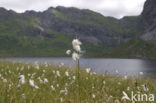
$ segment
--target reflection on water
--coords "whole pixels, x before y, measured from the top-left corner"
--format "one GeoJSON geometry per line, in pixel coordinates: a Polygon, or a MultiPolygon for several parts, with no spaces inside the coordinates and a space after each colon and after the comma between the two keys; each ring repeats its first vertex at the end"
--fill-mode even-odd
{"type": "MultiPolygon", "coordinates": [[[[129,75],[133,75],[137,76],[139,73],[140,72],[144,72],[145,77],[146,76],[149,76],[156,77],[156,60],[152,60],[136,59],[104,59],[86,58],[82,58],[80,61],[81,67],[86,68],[92,68],[92,70],[96,72],[101,74],[106,72],[106,71],[110,73],[110,74],[114,74],[117,70],[121,75],[125,74],[129,75]]],[[[12,58],[0,59],[2,61],[10,61],[26,63],[34,63],[36,61],[40,62],[38,63],[43,63],[47,62],[48,64],[59,65],[60,63],[64,63],[67,66],[73,66],[75,65],[74,61],[70,58],[67,58],[60,57],[56,58],[12,58]]]]}

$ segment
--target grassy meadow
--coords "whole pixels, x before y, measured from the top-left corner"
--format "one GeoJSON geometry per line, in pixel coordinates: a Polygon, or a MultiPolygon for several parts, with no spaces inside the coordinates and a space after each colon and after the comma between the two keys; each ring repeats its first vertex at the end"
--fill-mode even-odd
{"type": "MultiPolygon", "coordinates": [[[[80,69],[79,86],[77,85],[78,81],[75,68],[66,67],[62,64],[58,65],[59,66],[50,65],[46,63],[41,65],[36,62],[37,63],[31,64],[27,64],[8,62],[0,62],[0,103],[134,103],[136,102],[131,102],[127,100],[123,100],[122,97],[123,96],[122,92],[130,93],[130,91],[138,92],[142,93],[151,94],[149,93],[156,94],[156,79],[144,78],[141,76],[137,78],[125,76],[121,77],[120,77],[117,72],[116,75],[112,76],[106,73],[102,75],[97,74],[91,71],[90,70],[89,68],[85,69],[80,69]]],[[[152,103],[150,102],[137,102],[140,103],[152,103]]]]}

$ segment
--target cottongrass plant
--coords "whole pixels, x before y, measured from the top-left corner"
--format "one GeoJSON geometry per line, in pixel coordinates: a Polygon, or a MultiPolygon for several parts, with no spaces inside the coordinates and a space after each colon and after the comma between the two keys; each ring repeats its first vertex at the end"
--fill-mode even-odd
{"type": "MultiPolygon", "coordinates": [[[[80,93],[80,71],[79,73],[80,69],[80,60],[79,60],[82,53],[81,47],[80,47],[82,44],[79,39],[78,40],[77,38],[72,41],[73,50],[72,57],[75,62],[76,60],[76,67],[77,81],[77,87],[78,91],[77,96],[78,96],[77,103],[80,103],[81,102],[80,98],[81,100],[80,93]]],[[[72,54],[71,53],[71,50],[67,50],[66,53],[68,55],[72,54]]]]}
{"type": "MultiPolygon", "coordinates": [[[[31,64],[27,64],[7,62],[0,62],[0,103],[77,103],[78,96],[77,95],[77,78],[75,74],[75,71],[72,67],[71,69],[67,67],[63,66],[59,67],[59,66],[40,64],[39,63],[36,69],[36,63],[35,65],[31,64]]],[[[78,102],[85,103],[132,103],[132,101],[122,99],[123,95],[123,93],[127,93],[129,97],[132,90],[134,93],[147,94],[156,94],[156,80],[151,78],[147,79],[148,78],[143,78],[137,79],[137,86],[136,83],[136,78],[134,77],[127,76],[126,79],[123,77],[117,76],[113,76],[108,74],[102,74],[102,75],[92,72],[90,68],[85,68],[87,69],[80,69],[79,71],[81,75],[81,78],[79,78],[80,88],[81,92],[78,93],[81,98],[78,102]]],[[[142,103],[155,103],[156,99],[156,97],[154,101],[155,102],[139,102],[142,103]]]]}

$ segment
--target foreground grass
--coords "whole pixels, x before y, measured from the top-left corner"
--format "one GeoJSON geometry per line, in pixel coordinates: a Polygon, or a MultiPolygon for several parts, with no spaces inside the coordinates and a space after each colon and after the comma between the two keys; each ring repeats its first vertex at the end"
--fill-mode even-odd
{"type": "MultiPolygon", "coordinates": [[[[31,65],[18,63],[4,62],[0,62],[0,103],[77,103],[78,97],[77,81],[76,76],[75,69],[71,68],[64,67],[63,65],[55,66],[50,65],[46,64],[42,65],[35,64],[31,65]],[[20,78],[19,77],[23,74],[25,78],[24,83],[22,83],[20,78]],[[30,80],[34,80],[34,86],[30,84],[30,80]]],[[[113,76],[110,76],[106,74],[102,75],[97,75],[96,73],[87,71],[85,70],[81,70],[80,73],[80,99],[81,103],[132,103],[129,101],[123,101],[122,98],[123,94],[122,93],[124,90],[127,94],[131,91],[149,94],[149,93],[156,94],[156,81],[153,79],[136,78],[128,77],[124,77],[124,78],[117,75],[113,76]],[[145,88],[143,88],[143,85],[146,85],[149,90],[145,90],[145,88]]],[[[138,102],[141,103],[148,103],[146,102],[138,102]]]]}

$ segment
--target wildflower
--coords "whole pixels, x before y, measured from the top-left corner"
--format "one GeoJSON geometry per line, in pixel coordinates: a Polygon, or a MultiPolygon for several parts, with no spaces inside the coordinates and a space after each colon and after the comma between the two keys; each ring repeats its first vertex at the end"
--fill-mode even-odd
{"type": "MultiPolygon", "coordinates": [[[[77,61],[77,77],[79,73],[79,68],[80,70],[79,66],[80,67],[79,61],[81,54],[81,50],[80,45],[82,44],[78,39],[74,39],[72,42],[73,49],[76,51],[72,53],[72,57],[74,61],[77,61]]],[[[65,75],[70,75],[68,73],[65,75]]],[[[73,79],[71,83],[72,85],[73,81],[73,79]]],[[[79,83],[76,85],[81,85],[79,83]]],[[[73,78],[74,79],[75,79],[74,75],[73,78]]],[[[80,92],[80,89],[79,90],[80,92]]]]}
{"type": "Polygon", "coordinates": [[[55,74],[55,70],[51,71],[55,74]]]}
{"type": "Polygon", "coordinates": [[[64,75],[69,76],[69,73],[67,72],[64,73],[66,74],[64,75]]]}
{"type": "Polygon", "coordinates": [[[81,45],[82,44],[78,39],[74,39],[72,42],[73,47],[77,52],[81,52],[80,44],[81,45]]]}
{"type": "Polygon", "coordinates": [[[64,93],[66,96],[68,92],[67,88],[63,89],[65,90],[60,90],[60,94],[64,93]]]}
{"type": "Polygon", "coordinates": [[[58,71],[56,71],[57,76],[60,77],[60,72],[58,71]]]}
{"type": "Polygon", "coordinates": [[[95,94],[92,94],[92,98],[95,98],[96,97],[95,94]]]}
{"type": "Polygon", "coordinates": [[[71,53],[71,50],[67,50],[66,53],[68,55],[72,54],[71,53]]]}
{"type": "Polygon", "coordinates": [[[80,58],[79,54],[78,54],[75,52],[73,52],[72,57],[74,61],[75,59],[75,61],[79,59],[80,58]]]}
{"type": "Polygon", "coordinates": [[[3,79],[3,82],[6,83],[7,81],[7,79],[3,79]]]}
{"type": "Polygon", "coordinates": [[[59,87],[59,84],[58,84],[55,86],[59,87]]]}
{"type": "Polygon", "coordinates": [[[12,85],[13,84],[9,84],[9,89],[11,89],[12,85]]]}
{"type": "Polygon", "coordinates": [[[104,80],[103,82],[104,86],[106,83],[104,80]]]}
{"type": "Polygon", "coordinates": [[[66,91],[64,90],[60,90],[60,94],[64,93],[66,91]]]}
{"type": "Polygon", "coordinates": [[[81,52],[81,50],[80,45],[75,45],[77,46],[73,46],[73,47],[77,52],[81,52]]]}
{"type": "Polygon", "coordinates": [[[24,75],[20,75],[19,78],[20,78],[19,82],[22,84],[25,84],[25,76],[24,75]]]}
{"type": "Polygon", "coordinates": [[[73,47],[74,46],[83,44],[77,39],[74,39],[72,42],[73,47]]]}
{"type": "Polygon", "coordinates": [[[142,85],[144,91],[149,91],[149,87],[148,89],[145,83],[144,85],[142,85]]]}
{"type": "Polygon", "coordinates": [[[39,89],[39,87],[38,86],[34,84],[34,80],[30,79],[29,81],[29,85],[37,89],[39,89]]]}
{"type": "Polygon", "coordinates": [[[44,83],[48,83],[48,79],[46,78],[44,78],[44,83]]]}
{"type": "Polygon", "coordinates": [[[76,76],[73,76],[74,81],[76,78],[76,76]]]}
{"type": "Polygon", "coordinates": [[[33,86],[37,89],[39,89],[39,87],[37,85],[33,86]]]}
{"type": "Polygon", "coordinates": [[[86,68],[86,72],[89,73],[91,70],[91,68],[86,68]]]}
{"type": "Polygon", "coordinates": [[[52,91],[55,91],[55,88],[52,84],[51,87],[52,91]]]}
{"type": "Polygon", "coordinates": [[[29,85],[33,87],[35,86],[34,81],[35,80],[30,79],[29,81],[29,85]]]}
{"type": "Polygon", "coordinates": [[[41,82],[39,83],[43,83],[43,81],[40,77],[36,78],[41,82]]]}

